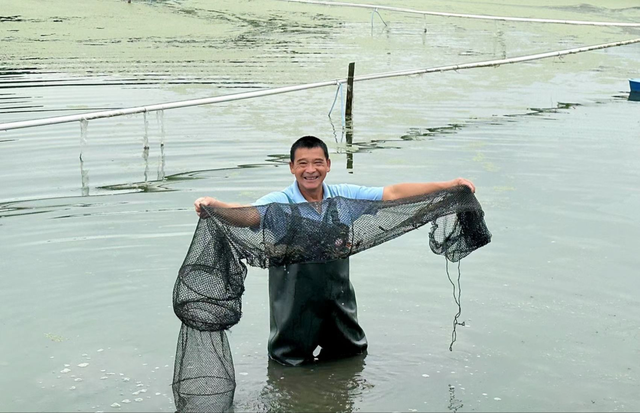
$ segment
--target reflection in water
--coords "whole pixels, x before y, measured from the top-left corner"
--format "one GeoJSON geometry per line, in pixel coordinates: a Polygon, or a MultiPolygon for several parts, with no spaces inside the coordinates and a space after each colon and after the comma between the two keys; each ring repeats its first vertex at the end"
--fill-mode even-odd
{"type": "Polygon", "coordinates": [[[332,129],[335,141],[338,146],[337,153],[341,153],[341,149],[342,145],[346,140],[345,150],[347,158],[347,163],[346,167],[349,173],[353,173],[353,152],[357,149],[354,149],[353,144],[353,120],[351,115],[343,117],[343,126],[341,130],[340,139],[338,139],[337,131],[333,122],[329,114],[329,119],[332,129]]]}
{"type": "Polygon", "coordinates": [[[157,174],[157,181],[163,181],[165,178],[165,162],[164,145],[165,144],[161,143],[160,150],[160,156],[157,174]]]}
{"type": "Polygon", "coordinates": [[[156,118],[159,130],[160,130],[160,143],[161,149],[164,145],[165,141],[165,133],[164,114],[164,110],[160,110],[156,112],[156,118]]]}
{"type": "Polygon", "coordinates": [[[427,46],[427,39],[428,29],[427,24],[426,15],[423,15],[424,21],[423,29],[421,34],[422,44],[423,46],[427,46]]]}
{"type": "Polygon", "coordinates": [[[449,410],[455,413],[456,412],[464,406],[464,405],[460,399],[456,398],[455,389],[454,385],[449,384],[449,401],[448,410],[449,410]]]}
{"type": "Polygon", "coordinates": [[[149,125],[147,117],[147,111],[143,112],[144,131],[143,140],[143,148],[148,151],[149,147],[148,133],[148,129],[149,125]]]}
{"type": "Polygon", "coordinates": [[[144,174],[144,183],[148,182],[149,162],[149,148],[145,147],[143,150],[142,156],[144,160],[145,165],[144,174]]]}
{"type": "Polygon", "coordinates": [[[640,92],[630,92],[628,100],[631,101],[640,101],[640,92]]]}
{"type": "Polygon", "coordinates": [[[86,119],[82,119],[80,122],[81,130],[81,145],[80,158],[82,161],[82,157],[87,144],[88,125],[88,121],[86,119]]]}
{"type": "Polygon", "coordinates": [[[84,170],[83,154],[86,148],[87,142],[88,126],[88,122],[85,118],[80,121],[81,131],[81,146],[79,158],[80,160],[81,182],[81,196],[89,196],[89,180],[88,171],[84,170]]]}
{"type": "Polygon", "coordinates": [[[506,42],[504,38],[504,32],[500,28],[500,24],[497,20],[495,23],[496,28],[496,32],[493,38],[494,39],[493,46],[493,56],[499,56],[502,60],[507,58],[506,46],[506,42]]]}
{"type": "Polygon", "coordinates": [[[283,412],[319,411],[334,412],[352,412],[354,408],[354,399],[373,386],[365,381],[361,374],[365,365],[365,354],[335,361],[321,362],[307,366],[293,367],[284,366],[270,359],[267,371],[267,382],[261,393],[261,398],[268,411],[283,412]]]}
{"type": "Polygon", "coordinates": [[[80,162],[81,182],[81,195],[84,196],[89,196],[89,180],[88,171],[84,169],[84,162],[81,154],[80,158],[80,162]]]}
{"type": "Polygon", "coordinates": [[[156,111],[156,119],[159,131],[160,131],[160,156],[157,175],[157,181],[163,181],[165,177],[165,156],[164,151],[165,139],[165,135],[164,110],[156,111]]]}
{"type": "Polygon", "coordinates": [[[578,103],[562,102],[558,102],[555,107],[532,107],[528,108],[530,112],[511,114],[507,114],[503,116],[508,117],[534,116],[544,115],[551,113],[557,113],[561,110],[572,109],[578,106],[582,105],[578,103]]]}
{"type": "MultiPolygon", "coordinates": [[[[267,162],[273,163],[279,165],[288,165],[290,160],[290,155],[291,154],[288,153],[284,154],[268,154],[266,159],[264,160],[267,162]]],[[[242,166],[244,165],[238,165],[238,168],[246,167],[250,167],[248,165],[242,166]]],[[[236,169],[234,168],[223,168],[226,169],[236,169]]]]}
{"type": "MultiPolygon", "coordinates": [[[[0,22],[19,22],[23,21],[23,20],[20,15],[16,15],[14,16],[0,16],[0,22]]],[[[0,76],[1,75],[5,72],[0,72],[0,76]]]]}
{"type": "Polygon", "coordinates": [[[345,134],[346,134],[347,163],[346,167],[349,173],[353,173],[353,153],[352,149],[353,139],[353,120],[351,115],[346,118],[345,134]]]}
{"type": "MultiPolygon", "coordinates": [[[[289,153],[266,155],[265,163],[245,164],[239,164],[234,167],[217,168],[177,173],[167,176],[165,172],[166,160],[164,141],[165,137],[164,117],[162,111],[158,111],[156,118],[160,136],[160,154],[158,158],[156,180],[151,180],[149,176],[150,169],[149,164],[148,122],[145,114],[145,129],[143,137],[147,147],[142,153],[144,164],[143,181],[106,185],[98,187],[98,189],[121,191],[133,191],[150,192],[171,190],[169,186],[169,181],[182,181],[190,179],[199,179],[198,175],[230,170],[249,168],[256,168],[273,165],[287,165],[289,161],[289,153]]],[[[329,121],[333,132],[337,154],[346,153],[346,168],[349,174],[354,172],[354,154],[359,151],[364,153],[382,149],[401,149],[403,146],[390,146],[391,142],[409,141],[427,139],[433,139],[440,136],[455,134],[468,125],[497,124],[495,118],[486,119],[476,119],[472,122],[458,123],[451,123],[444,126],[437,126],[421,128],[417,127],[412,127],[396,139],[375,140],[354,142],[354,124],[352,116],[342,118],[344,122],[343,127],[338,129],[329,115],[329,121]]],[[[555,107],[531,108],[526,112],[502,115],[506,118],[529,116],[545,116],[549,114],[558,113],[578,107],[580,103],[558,102],[555,107]]],[[[84,168],[81,150],[82,195],[89,195],[89,180],[87,172],[84,168]]],[[[82,146],[86,146],[88,121],[81,121],[82,146]]],[[[640,94],[630,94],[628,100],[640,100],[640,94]]],[[[619,96],[626,99],[627,95],[619,96]]]]}

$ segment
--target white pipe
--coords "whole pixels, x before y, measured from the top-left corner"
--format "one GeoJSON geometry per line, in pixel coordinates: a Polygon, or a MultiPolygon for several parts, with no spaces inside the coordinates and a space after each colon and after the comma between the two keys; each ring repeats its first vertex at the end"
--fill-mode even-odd
{"type": "Polygon", "coordinates": [[[618,46],[626,45],[640,42],[640,38],[624,41],[577,48],[513,58],[455,65],[424,69],[392,72],[355,77],[353,81],[361,81],[412,75],[437,72],[475,68],[496,66],[555,57],[601,49],[618,46]]]}
{"type": "Polygon", "coordinates": [[[172,109],[246,99],[310,89],[335,85],[346,82],[346,79],[337,79],[337,80],[292,86],[228,95],[206,98],[145,106],[96,112],[81,114],[15,122],[0,124],[0,131],[39,126],[48,125],[103,118],[127,115],[139,113],[172,109]]]}
{"type": "MultiPolygon", "coordinates": [[[[130,108],[41,119],[0,124],[0,131],[7,130],[88,120],[170,109],[233,101],[310,89],[336,85],[346,83],[347,79],[336,79],[336,80],[284,87],[215,97],[130,108]]],[[[640,42],[640,38],[629,40],[545,53],[512,58],[423,69],[391,72],[354,77],[354,82],[438,72],[495,66],[561,56],[600,49],[631,44],[640,42]]]]}
{"type": "Polygon", "coordinates": [[[589,21],[563,20],[547,19],[529,18],[507,17],[480,15],[464,14],[440,12],[423,11],[419,10],[393,7],[376,5],[339,2],[333,2],[310,0],[282,0],[292,2],[321,5],[338,6],[383,10],[406,13],[419,14],[446,17],[465,18],[489,20],[522,22],[543,23],[565,24],[576,25],[604,26],[623,27],[640,27],[640,23],[595,22],[589,21]]]}

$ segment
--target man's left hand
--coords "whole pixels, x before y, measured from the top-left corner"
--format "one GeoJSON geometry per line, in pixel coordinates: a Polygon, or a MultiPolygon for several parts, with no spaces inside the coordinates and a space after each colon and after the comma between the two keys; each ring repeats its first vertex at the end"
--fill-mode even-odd
{"type": "Polygon", "coordinates": [[[453,180],[454,186],[456,186],[463,185],[468,187],[471,189],[472,193],[475,193],[475,188],[474,184],[470,181],[464,178],[458,178],[453,180]]]}

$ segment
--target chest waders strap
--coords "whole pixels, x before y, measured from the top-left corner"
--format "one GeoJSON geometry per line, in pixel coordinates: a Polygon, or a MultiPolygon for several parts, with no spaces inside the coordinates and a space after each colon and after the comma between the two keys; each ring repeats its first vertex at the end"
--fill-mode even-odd
{"type": "MultiPolygon", "coordinates": [[[[314,361],[313,352],[319,346],[323,349],[318,357],[327,359],[345,357],[365,352],[367,347],[366,337],[357,320],[357,310],[355,293],[349,279],[349,258],[321,263],[294,264],[283,267],[270,267],[269,273],[270,319],[270,335],[268,343],[268,350],[271,358],[285,365],[297,365],[314,361]]],[[[330,220],[335,224],[339,224],[338,212],[334,204],[331,209],[325,213],[325,220],[330,220]]],[[[292,206],[292,213],[299,213],[299,208],[290,196],[283,192],[292,206]]],[[[327,187],[329,195],[333,198],[333,193],[327,187]]]]}

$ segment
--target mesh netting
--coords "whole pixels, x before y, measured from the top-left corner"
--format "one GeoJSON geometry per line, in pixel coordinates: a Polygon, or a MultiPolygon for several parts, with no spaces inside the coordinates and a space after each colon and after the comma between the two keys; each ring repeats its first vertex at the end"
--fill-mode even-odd
{"type": "Polygon", "coordinates": [[[245,264],[263,268],[301,263],[333,261],[344,258],[385,242],[431,222],[430,245],[433,252],[456,262],[490,241],[491,236],[484,222],[481,206],[468,187],[461,186],[427,195],[392,201],[368,201],[334,197],[318,203],[286,204],[274,203],[262,206],[226,209],[205,207],[185,260],[179,271],[173,294],[174,311],[183,323],[178,342],[173,381],[175,403],[178,411],[223,411],[230,408],[235,390],[235,376],[231,353],[225,331],[239,321],[241,316],[241,300],[247,268],[245,264]]]}

